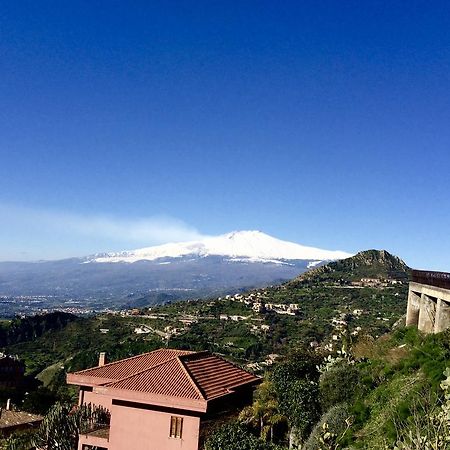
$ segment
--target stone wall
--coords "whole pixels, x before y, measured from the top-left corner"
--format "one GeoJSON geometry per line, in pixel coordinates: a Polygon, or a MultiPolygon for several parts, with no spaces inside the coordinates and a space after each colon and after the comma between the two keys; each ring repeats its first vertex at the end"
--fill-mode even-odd
{"type": "Polygon", "coordinates": [[[410,282],[409,287],[408,302],[406,322],[406,326],[417,326],[420,331],[427,333],[438,333],[450,327],[450,290],[415,282],[410,282]]]}

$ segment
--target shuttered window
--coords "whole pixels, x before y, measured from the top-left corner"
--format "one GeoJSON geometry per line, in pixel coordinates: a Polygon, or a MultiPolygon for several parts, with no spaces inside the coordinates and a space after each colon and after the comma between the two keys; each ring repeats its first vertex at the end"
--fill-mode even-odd
{"type": "Polygon", "coordinates": [[[182,435],[183,419],[182,417],[172,416],[171,415],[170,435],[170,437],[174,438],[178,438],[181,439],[182,435]]]}

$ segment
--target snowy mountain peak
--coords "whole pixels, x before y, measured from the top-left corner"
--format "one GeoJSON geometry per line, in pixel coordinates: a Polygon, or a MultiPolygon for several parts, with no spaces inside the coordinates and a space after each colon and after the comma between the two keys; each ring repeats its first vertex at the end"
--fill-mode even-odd
{"type": "Polygon", "coordinates": [[[126,262],[131,263],[142,260],[152,261],[162,258],[179,258],[185,256],[201,257],[212,256],[220,256],[235,260],[245,260],[251,262],[274,262],[294,260],[305,260],[318,261],[342,259],[352,255],[341,251],[331,251],[305,246],[291,242],[278,239],[256,230],[247,230],[243,231],[234,231],[223,235],[212,237],[206,237],[201,240],[177,243],[171,243],[128,251],[95,255],[86,262],[110,263],[117,262],[126,262]]]}

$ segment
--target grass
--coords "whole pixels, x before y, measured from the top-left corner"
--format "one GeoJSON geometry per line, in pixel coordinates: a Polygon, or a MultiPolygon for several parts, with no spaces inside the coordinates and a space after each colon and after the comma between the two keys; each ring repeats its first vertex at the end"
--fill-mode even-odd
{"type": "Polygon", "coordinates": [[[351,442],[356,442],[356,448],[380,449],[392,448],[397,436],[397,428],[406,423],[413,407],[424,392],[436,400],[442,394],[439,386],[445,369],[450,363],[450,345],[449,332],[433,335],[423,335],[414,328],[402,328],[397,331],[378,340],[362,339],[355,346],[355,355],[365,361],[358,364],[362,383],[366,388],[366,393],[355,401],[352,408],[355,420],[351,442]]]}
{"type": "Polygon", "coordinates": [[[367,421],[364,424],[360,431],[355,434],[359,442],[360,448],[370,448],[374,450],[385,450],[386,444],[395,440],[395,428],[393,424],[393,417],[398,416],[398,412],[404,412],[407,407],[405,400],[413,394],[420,386],[424,376],[417,372],[410,375],[405,375],[401,374],[393,377],[390,381],[384,383],[373,390],[364,403],[369,412],[367,421]],[[370,447],[367,446],[370,441],[370,447]]]}

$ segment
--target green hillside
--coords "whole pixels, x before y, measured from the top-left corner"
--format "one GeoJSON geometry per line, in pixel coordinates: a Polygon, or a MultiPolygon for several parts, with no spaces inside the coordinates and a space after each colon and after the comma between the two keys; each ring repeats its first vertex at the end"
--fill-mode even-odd
{"type": "Polygon", "coordinates": [[[205,349],[225,355],[243,365],[251,364],[258,370],[263,370],[271,354],[283,355],[294,347],[313,344],[319,348],[339,345],[344,331],[346,340],[356,340],[360,335],[380,336],[390,331],[406,310],[407,285],[403,283],[371,286],[357,286],[342,284],[342,280],[359,279],[376,274],[384,279],[395,271],[401,281],[407,276],[407,267],[398,259],[385,252],[367,251],[346,260],[324,266],[288,283],[263,289],[237,293],[226,298],[177,302],[149,309],[143,308],[140,316],[103,315],[87,318],[79,318],[58,313],[13,321],[8,327],[4,325],[3,336],[10,336],[0,344],[0,350],[18,355],[25,360],[29,374],[36,376],[47,386],[56,390],[64,390],[64,373],[69,370],[76,370],[95,365],[99,351],[106,351],[110,361],[167,345],[174,347],[198,350],[205,349]],[[323,281],[323,274],[339,274],[339,282],[323,281]],[[148,326],[151,332],[143,334],[134,333],[135,327],[148,326]],[[293,304],[298,305],[298,309],[290,315],[281,309],[293,304]],[[257,302],[268,307],[255,308],[257,302]]]}
{"type": "Polygon", "coordinates": [[[49,314],[32,316],[8,321],[0,322],[0,348],[6,346],[38,338],[47,333],[63,329],[71,322],[78,318],[74,315],[62,312],[54,312],[49,314]]]}
{"type": "MultiPolygon", "coordinates": [[[[105,314],[82,319],[57,313],[2,323],[2,351],[19,355],[26,362],[28,374],[37,378],[43,385],[22,398],[18,392],[13,402],[30,411],[45,412],[55,400],[76,401],[76,390],[65,385],[65,373],[96,365],[99,351],[105,351],[110,361],[152,350],[163,346],[195,350],[208,349],[264,376],[264,382],[257,391],[254,404],[241,413],[237,422],[211,432],[207,450],[235,450],[237,441],[243,450],[286,450],[289,440],[302,445],[304,450],[341,449],[363,449],[384,450],[388,448],[446,450],[449,446],[433,434],[445,400],[440,386],[445,368],[450,365],[450,333],[423,337],[416,329],[406,329],[402,321],[406,308],[408,268],[401,260],[385,251],[370,250],[313,270],[285,284],[212,299],[183,301],[151,308],[143,307],[138,314],[105,314]],[[414,432],[438,443],[422,446],[411,441],[414,432]]],[[[449,429],[440,423],[439,433],[446,433],[449,429]]]]}
{"type": "Polygon", "coordinates": [[[376,340],[364,338],[353,344],[346,353],[323,355],[299,348],[285,357],[266,372],[262,383],[256,391],[253,404],[243,410],[235,421],[218,428],[210,435],[206,450],[233,450],[237,448],[248,450],[262,450],[295,448],[305,450],[450,450],[450,425],[448,420],[450,409],[450,336],[449,331],[437,335],[423,336],[414,328],[403,328],[376,340]]]}
{"type": "Polygon", "coordinates": [[[366,250],[358,253],[353,257],[333,262],[307,272],[303,274],[288,284],[303,283],[339,282],[344,283],[349,283],[359,281],[363,278],[370,278],[384,280],[389,280],[408,281],[409,275],[411,269],[399,258],[391,254],[385,250],[366,250]]]}

